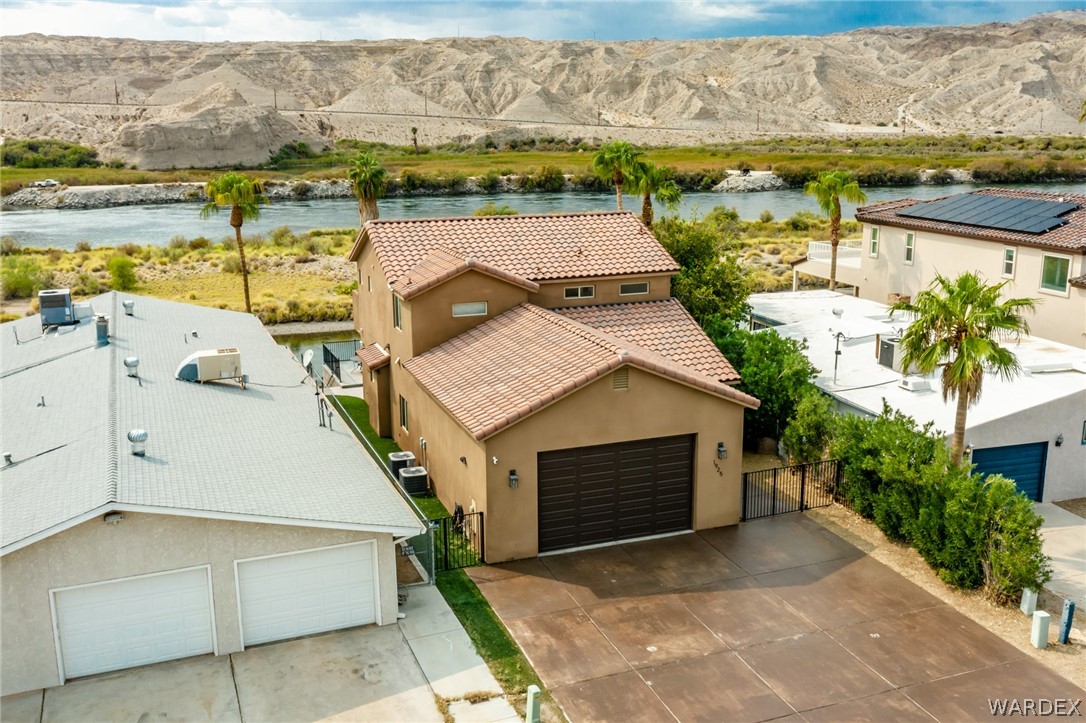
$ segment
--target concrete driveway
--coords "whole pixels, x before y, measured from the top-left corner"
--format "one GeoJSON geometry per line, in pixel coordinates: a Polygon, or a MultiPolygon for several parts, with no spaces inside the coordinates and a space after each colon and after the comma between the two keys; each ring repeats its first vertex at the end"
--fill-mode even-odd
{"type": "Polygon", "coordinates": [[[571,721],[740,721],[941,720],[992,720],[989,698],[1086,699],[1086,693],[888,568],[803,516],[795,514],[697,533],[468,570],[571,721]]]}

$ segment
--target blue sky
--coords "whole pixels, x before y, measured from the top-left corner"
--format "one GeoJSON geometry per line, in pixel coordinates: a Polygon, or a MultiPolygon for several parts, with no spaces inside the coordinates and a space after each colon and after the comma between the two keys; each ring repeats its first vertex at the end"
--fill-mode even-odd
{"type": "Polygon", "coordinates": [[[42,33],[168,40],[222,41],[291,40],[331,40],[503,35],[536,39],[613,40],[710,38],[767,35],[825,34],[881,25],[935,25],[1014,21],[1033,14],[1057,10],[1086,9],[1086,0],[1025,0],[1003,1],[937,0],[677,0],[673,2],[628,2],[609,0],[559,0],[427,2],[411,0],[364,2],[285,0],[171,0],[163,2],[137,2],[122,0],[0,0],[0,34],[42,33]]]}

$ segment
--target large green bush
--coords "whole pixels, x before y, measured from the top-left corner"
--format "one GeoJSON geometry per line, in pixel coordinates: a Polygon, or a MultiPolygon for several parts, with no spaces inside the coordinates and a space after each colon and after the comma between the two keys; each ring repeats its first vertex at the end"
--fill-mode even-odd
{"type": "Polygon", "coordinates": [[[781,439],[792,463],[810,463],[822,459],[832,436],[836,420],[832,399],[821,392],[813,384],[809,384],[803,391],[781,439]]]}
{"type": "Polygon", "coordinates": [[[120,255],[110,259],[108,263],[108,268],[111,280],[110,285],[114,290],[126,291],[134,289],[137,285],[138,281],[135,271],[135,262],[128,256],[120,255]]]}
{"type": "Polygon", "coordinates": [[[3,144],[2,165],[23,168],[62,168],[97,167],[101,165],[96,150],[65,141],[46,139],[15,140],[9,139],[3,144]]]}
{"type": "Polygon", "coordinates": [[[2,269],[2,276],[3,298],[7,299],[22,298],[32,298],[39,290],[50,288],[53,283],[52,274],[41,267],[40,263],[33,257],[19,254],[12,254],[3,256],[2,269]]]}

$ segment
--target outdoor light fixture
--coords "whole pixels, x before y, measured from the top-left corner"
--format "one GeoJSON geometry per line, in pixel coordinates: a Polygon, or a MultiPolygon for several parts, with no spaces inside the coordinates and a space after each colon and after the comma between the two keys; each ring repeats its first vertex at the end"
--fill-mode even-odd
{"type": "Polygon", "coordinates": [[[1059,433],[1055,441],[1055,446],[1058,447],[1062,446],[1064,442],[1064,437],[1062,433],[1059,433]]]}
{"type": "Polygon", "coordinates": [[[974,448],[972,444],[967,444],[964,450],[964,454],[971,457],[971,456],[973,452],[974,448]]]}
{"type": "Polygon", "coordinates": [[[727,459],[728,455],[728,450],[723,442],[719,442],[717,446],[717,457],[722,460],[727,459]]]}
{"type": "Polygon", "coordinates": [[[517,488],[519,484],[519,477],[515,469],[511,469],[509,472],[509,484],[510,488],[517,488]]]}

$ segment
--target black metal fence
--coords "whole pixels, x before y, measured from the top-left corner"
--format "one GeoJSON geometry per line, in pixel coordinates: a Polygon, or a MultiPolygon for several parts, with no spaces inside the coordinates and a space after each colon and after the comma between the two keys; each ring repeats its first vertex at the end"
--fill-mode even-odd
{"type": "Polygon", "coordinates": [[[817,462],[744,473],[742,479],[742,521],[830,505],[834,500],[841,468],[839,460],[826,460],[817,462]]]}
{"type": "Polygon", "coordinates": [[[485,563],[483,552],[484,544],[483,512],[475,512],[441,518],[433,521],[434,535],[435,571],[453,570],[485,563]]]}
{"type": "Polygon", "coordinates": [[[355,354],[361,346],[359,340],[326,342],[322,344],[323,356],[323,362],[337,379],[342,380],[341,368],[342,362],[354,362],[355,354]]]}

